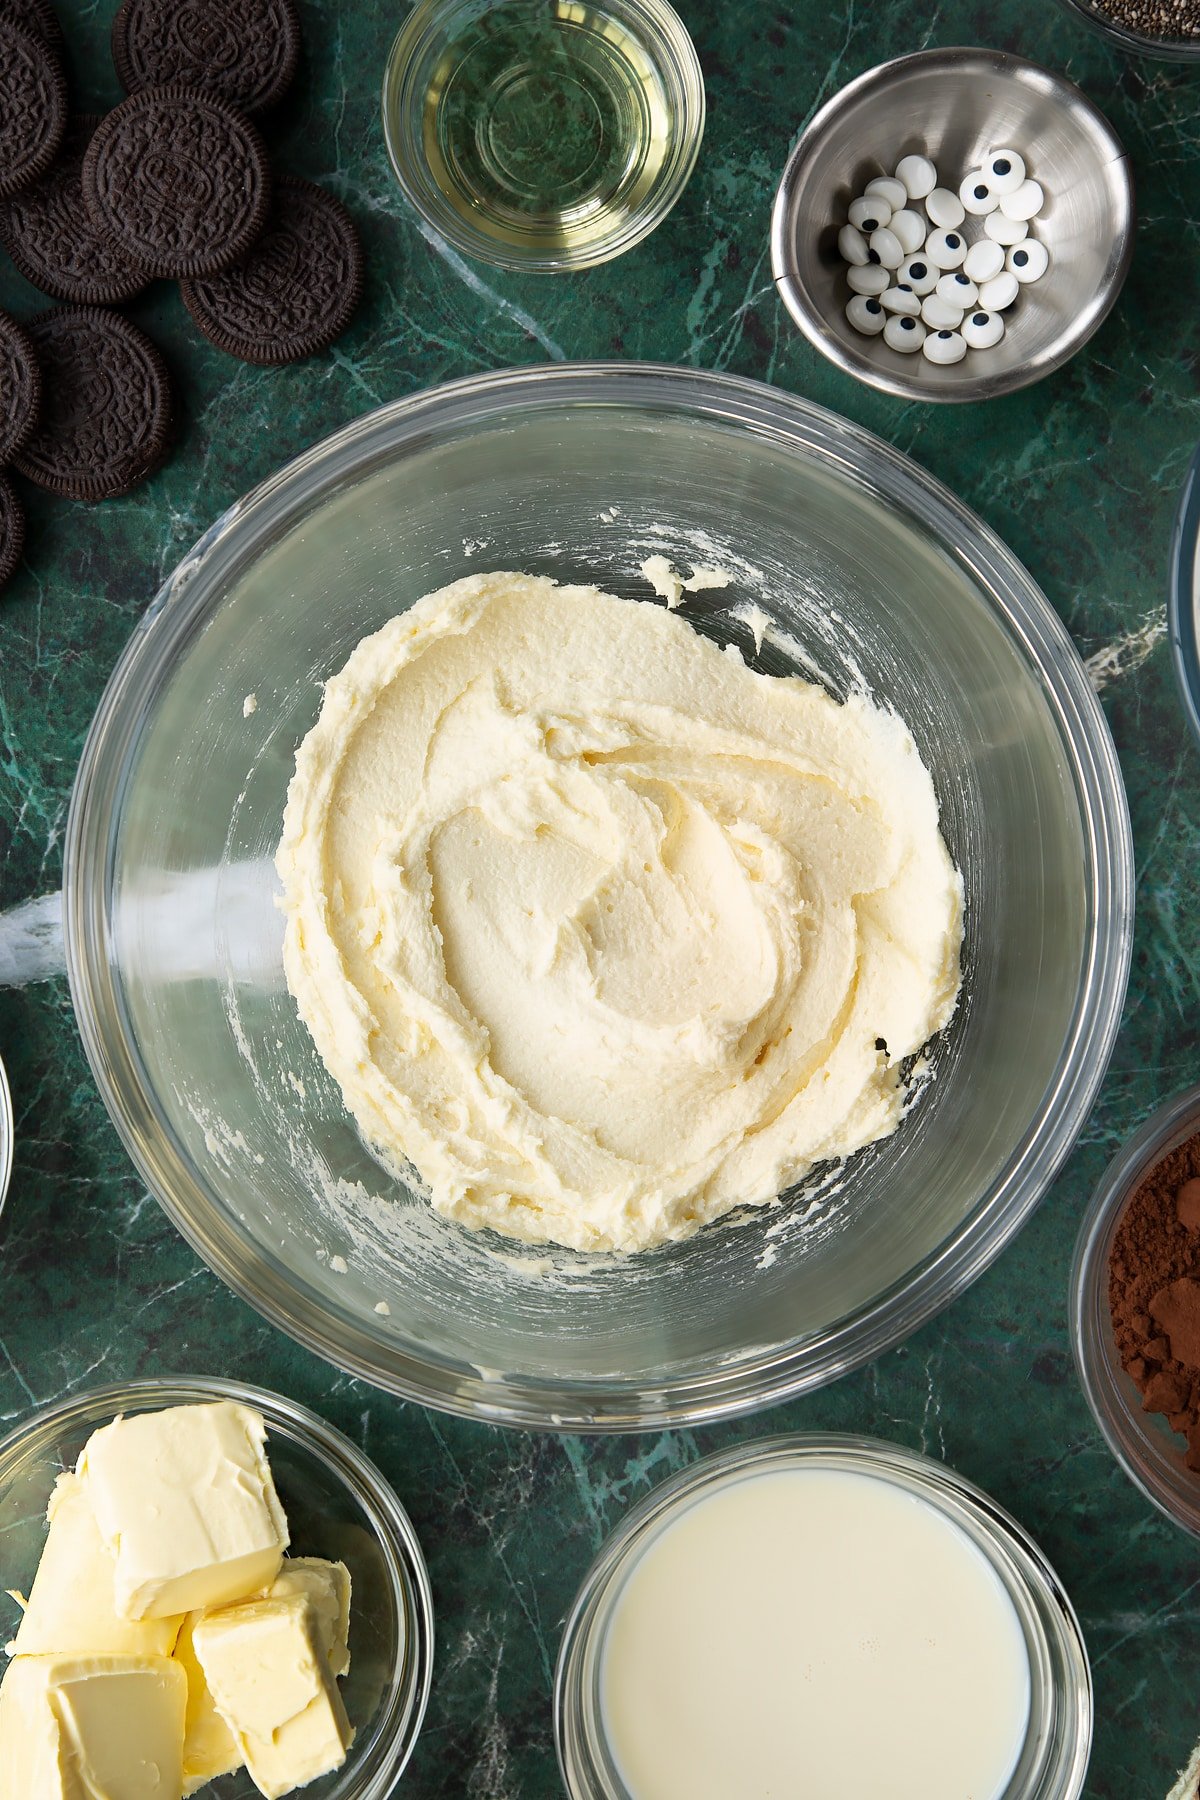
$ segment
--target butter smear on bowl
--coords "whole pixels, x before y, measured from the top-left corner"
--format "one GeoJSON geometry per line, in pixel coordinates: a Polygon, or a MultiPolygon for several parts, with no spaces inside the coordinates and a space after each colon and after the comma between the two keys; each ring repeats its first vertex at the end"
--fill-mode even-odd
{"type": "Polygon", "coordinates": [[[74,1471],[59,1476],[48,1507],[49,1532],[0,1689],[0,1800],[179,1800],[217,1777],[245,1766],[260,1791],[272,1800],[340,1766],[353,1737],[336,1681],[348,1669],[349,1575],[343,1564],[285,1556],[290,1534],[267,1460],[265,1421],[250,1407],[223,1401],[121,1417],[91,1435],[74,1471]]]}

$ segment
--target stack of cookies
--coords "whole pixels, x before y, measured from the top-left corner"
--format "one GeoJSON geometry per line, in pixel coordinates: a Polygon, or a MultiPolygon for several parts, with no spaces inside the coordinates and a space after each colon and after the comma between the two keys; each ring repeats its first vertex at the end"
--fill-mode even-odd
{"type": "MultiPolygon", "coordinates": [[[[201,33],[188,0],[123,0],[112,24],[113,59],[128,98],[105,117],[70,113],[58,22],[48,0],[0,0],[0,239],[25,278],[62,304],[19,326],[0,314],[0,461],[52,492],[89,501],[123,493],[161,465],[171,443],[171,392],[166,367],[145,335],[113,309],[159,278],[178,280],[186,308],[201,333],[223,351],[258,365],[292,362],[323,349],[345,329],[362,293],[363,257],[355,226],[341,203],[310,181],[274,172],[255,118],[277,103],[294,78],[302,42],[293,0],[206,0],[201,33]]],[[[7,478],[0,473],[0,586],[18,563],[24,538],[19,502],[7,478]]]]}

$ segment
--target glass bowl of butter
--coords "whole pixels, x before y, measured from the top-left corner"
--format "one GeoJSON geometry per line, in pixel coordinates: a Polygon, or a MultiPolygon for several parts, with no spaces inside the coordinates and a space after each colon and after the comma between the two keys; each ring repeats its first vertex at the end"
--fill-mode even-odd
{"type": "MultiPolygon", "coordinates": [[[[84,748],[66,835],[64,926],[75,1015],[101,1094],[146,1184],[207,1264],[265,1316],[335,1364],[393,1393],[486,1421],[543,1428],[626,1431],[726,1417],[818,1386],[896,1344],[973,1280],[1009,1242],[1063,1163],[1099,1086],[1118,1023],[1132,940],[1132,852],[1123,782],[1102,712],[1068,633],[1015,556],[937,481],[856,426],[779,390],[728,376],[625,362],[502,371],[409,397],[365,416],[286,467],[216,522],[152,603],[112,678],[84,748]],[[704,958],[660,955],[662,908],[633,915],[639,873],[664,883],[674,837],[655,840],[625,890],[594,903],[586,935],[599,956],[613,1030],[578,1038],[574,1002],[543,1007],[548,962],[509,980],[526,926],[496,912],[466,945],[472,894],[506,868],[503,845],[541,843],[541,826],[505,800],[505,757],[526,768],[531,730],[507,717],[506,687],[597,644],[599,609],[567,588],[603,588],[630,627],[606,632],[601,699],[538,725],[537,757],[558,756],[589,807],[605,770],[620,769],[630,692],[689,661],[709,687],[783,696],[844,722],[863,698],[893,734],[897,762],[920,756],[964,895],[960,993],[950,1021],[891,1070],[905,1101],[895,1130],[823,1159],[782,1193],[730,1189],[735,1212],[637,1251],[572,1249],[448,1214],[412,1171],[377,1152],[292,998],[277,862],[303,746],[328,706],[359,726],[365,753],[384,725],[356,659],[383,634],[397,657],[446,584],[510,580],[538,590],[506,639],[518,668],[476,667],[445,707],[439,781],[495,768],[482,869],[400,891],[378,817],[407,791],[366,766],[326,893],[326,918],[359,908],[340,858],[374,854],[394,900],[348,951],[418,943],[458,994],[376,1035],[398,1070],[485,1028],[504,1082],[488,1103],[496,1132],[465,1146],[488,1181],[514,1166],[506,1127],[538,1085],[556,1087],[523,1142],[604,1140],[585,1116],[598,1090],[629,1096],[607,1110],[605,1130],[646,1129],[649,1150],[613,1159],[650,1171],[684,1165],[713,1119],[702,1100],[675,1105],[683,1073],[696,1069],[729,1107],[758,1077],[736,1024],[745,986],[755,1020],[773,1021],[774,928],[753,900],[740,915],[729,894],[760,891],[785,919],[788,867],[848,868],[828,830],[784,857],[741,797],[772,779],[772,758],[723,756],[711,730],[683,785],[728,825],[690,842],[750,858],[757,842],[779,878],[706,888],[704,958]],[[625,1020],[657,1057],[650,1080],[617,1059],[625,1020]],[[699,1017],[750,968],[713,1031],[699,1017]]],[[[308,1011],[336,998],[336,1037],[368,1103],[377,1065],[337,987],[336,953],[308,1011]]],[[[673,769],[695,715],[684,698],[641,707],[636,722],[671,720],[673,769]]],[[[462,812],[428,854],[473,855],[462,812]]],[[[821,967],[827,934],[813,910],[822,955],[788,954],[796,982],[821,967]]],[[[436,1119],[447,1143],[466,1117],[450,1089],[436,1119]]],[[[922,928],[938,896],[916,884],[905,920],[922,928]]],[[[579,811],[562,804],[543,838],[552,851],[579,811]]],[[[819,1122],[824,1087],[801,1070],[798,1082],[819,1122]]],[[[866,1062],[892,1057],[875,1030],[860,1039],[866,1062]]],[[[420,770],[406,729],[385,735],[420,770]]],[[[621,780],[621,807],[637,807],[637,778],[621,780]]],[[[873,800],[855,818],[901,818],[873,800]]]]}
{"type": "Polygon", "coordinates": [[[409,1759],[429,1695],[433,1638],[431,1594],[423,1557],[406,1513],[380,1474],[348,1441],[312,1413],[282,1397],[227,1380],[182,1379],[107,1386],[61,1402],[0,1442],[0,1630],[8,1655],[0,1680],[0,1788],[51,1798],[60,1761],[87,1771],[95,1791],[166,1800],[195,1793],[231,1800],[303,1790],[325,1800],[385,1800],[409,1759]]]}

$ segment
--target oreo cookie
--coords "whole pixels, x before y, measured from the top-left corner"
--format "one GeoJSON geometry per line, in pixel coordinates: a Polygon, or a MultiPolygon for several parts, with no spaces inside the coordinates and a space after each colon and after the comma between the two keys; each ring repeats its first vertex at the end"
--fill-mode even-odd
{"type": "Polygon", "coordinates": [[[92,223],[130,263],[148,276],[172,279],[217,274],[242,258],[263,230],[269,212],[271,181],[266,152],[256,128],[227,103],[188,87],[149,87],[125,100],[102,120],[89,143],[82,165],[82,193],[92,223]]]}
{"type": "Polygon", "coordinates": [[[0,198],[13,194],[36,179],[50,167],[65,135],[68,113],[66,82],[56,53],[44,39],[20,28],[9,13],[0,9],[0,198]]]}
{"type": "Polygon", "coordinates": [[[23,552],[25,539],[25,521],[24,514],[14,489],[6,477],[0,471],[0,591],[6,586],[19,564],[23,552]]]}
{"type": "Polygon", "coordinates": [[[69,498],[93,501],[125,493],[163,463],[171,442],[172,405],[169,378],[161,356],[148,338],[120,314],[96,307],[60,307],[40,315],[26,326],[43,368],[44,394],[41,422],[13,461],[14,468],[35,484],[69,498]]]}
{"type": "Polygon", "coordinates": [[[205,90],[250,113],[265,109],[281,98],[295,75],[301,47],[301,25],[292,0],[123,0],[112,26],[112,54],[119,81],[130,95],[148,86],[177,83],[205,90]]]}
{"type": "Polygon", "coordinates": [[[7,463],[32,435],[40,417],[42,397],[42,377],[35,346],[29,335],[6,314],[0,312],[0,464],[7,463]]]}
{"type": "Polygon", "coordinates": [[[99,121],[98,115],[78,115],[72,120],[62,149],[52,167],[36,182],[0,204],[0,238],[20,273],[31,283],[58,300],[86,304],[112,304],[127,300],[147,286],[148,276],[128,262],[122,252],[92,224],[83,204],[81,171],[84,154],[99,121]]]}
{"type": "Polygon", "coordinates": [[[351,216],[336,198],[311,182],[297,177],[280,177],[276,180],[271,218],[261,238],[243,260],[218,276],[182,282],[181,293],[189,313],[202,334],[220,349],[249,363],[271,365],[300,360],[328,346],[346,327],[362,295],[364,254],[351,216]]]}
{"type": "Polygon", "coordinates": [[[42,38],[55,52],[61,52],[65,45],[61,24],[50,0],[5,0],[0,7],[0,15],[7,16],[22,30],[32,36],[42,38]]]}

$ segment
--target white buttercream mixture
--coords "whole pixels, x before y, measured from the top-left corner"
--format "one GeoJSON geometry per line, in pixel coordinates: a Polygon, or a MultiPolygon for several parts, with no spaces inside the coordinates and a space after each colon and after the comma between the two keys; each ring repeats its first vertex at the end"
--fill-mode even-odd
{"type": "Polygon", "coordinates": [[[460,580],[424,599],[363,641],[326,687],[320,717],[298,750],[276,862],[284,887],[286,977],[303,1019],[363,1134],[387,1161],[412,1164],[436,1209],[470,1226],[583,1250],[630,1251],[685,1237],[738,1205],[767,1203],[823,1159],[840,1158],[896,1129],[905,1099],[900,1064],[950,1019],[958,991],[963,887],[940,834],[934,787],[902,719],[857,695],[840,704],[814,684],[756,674],[664,608],[514,573],[493,573],[460,580]]]}

